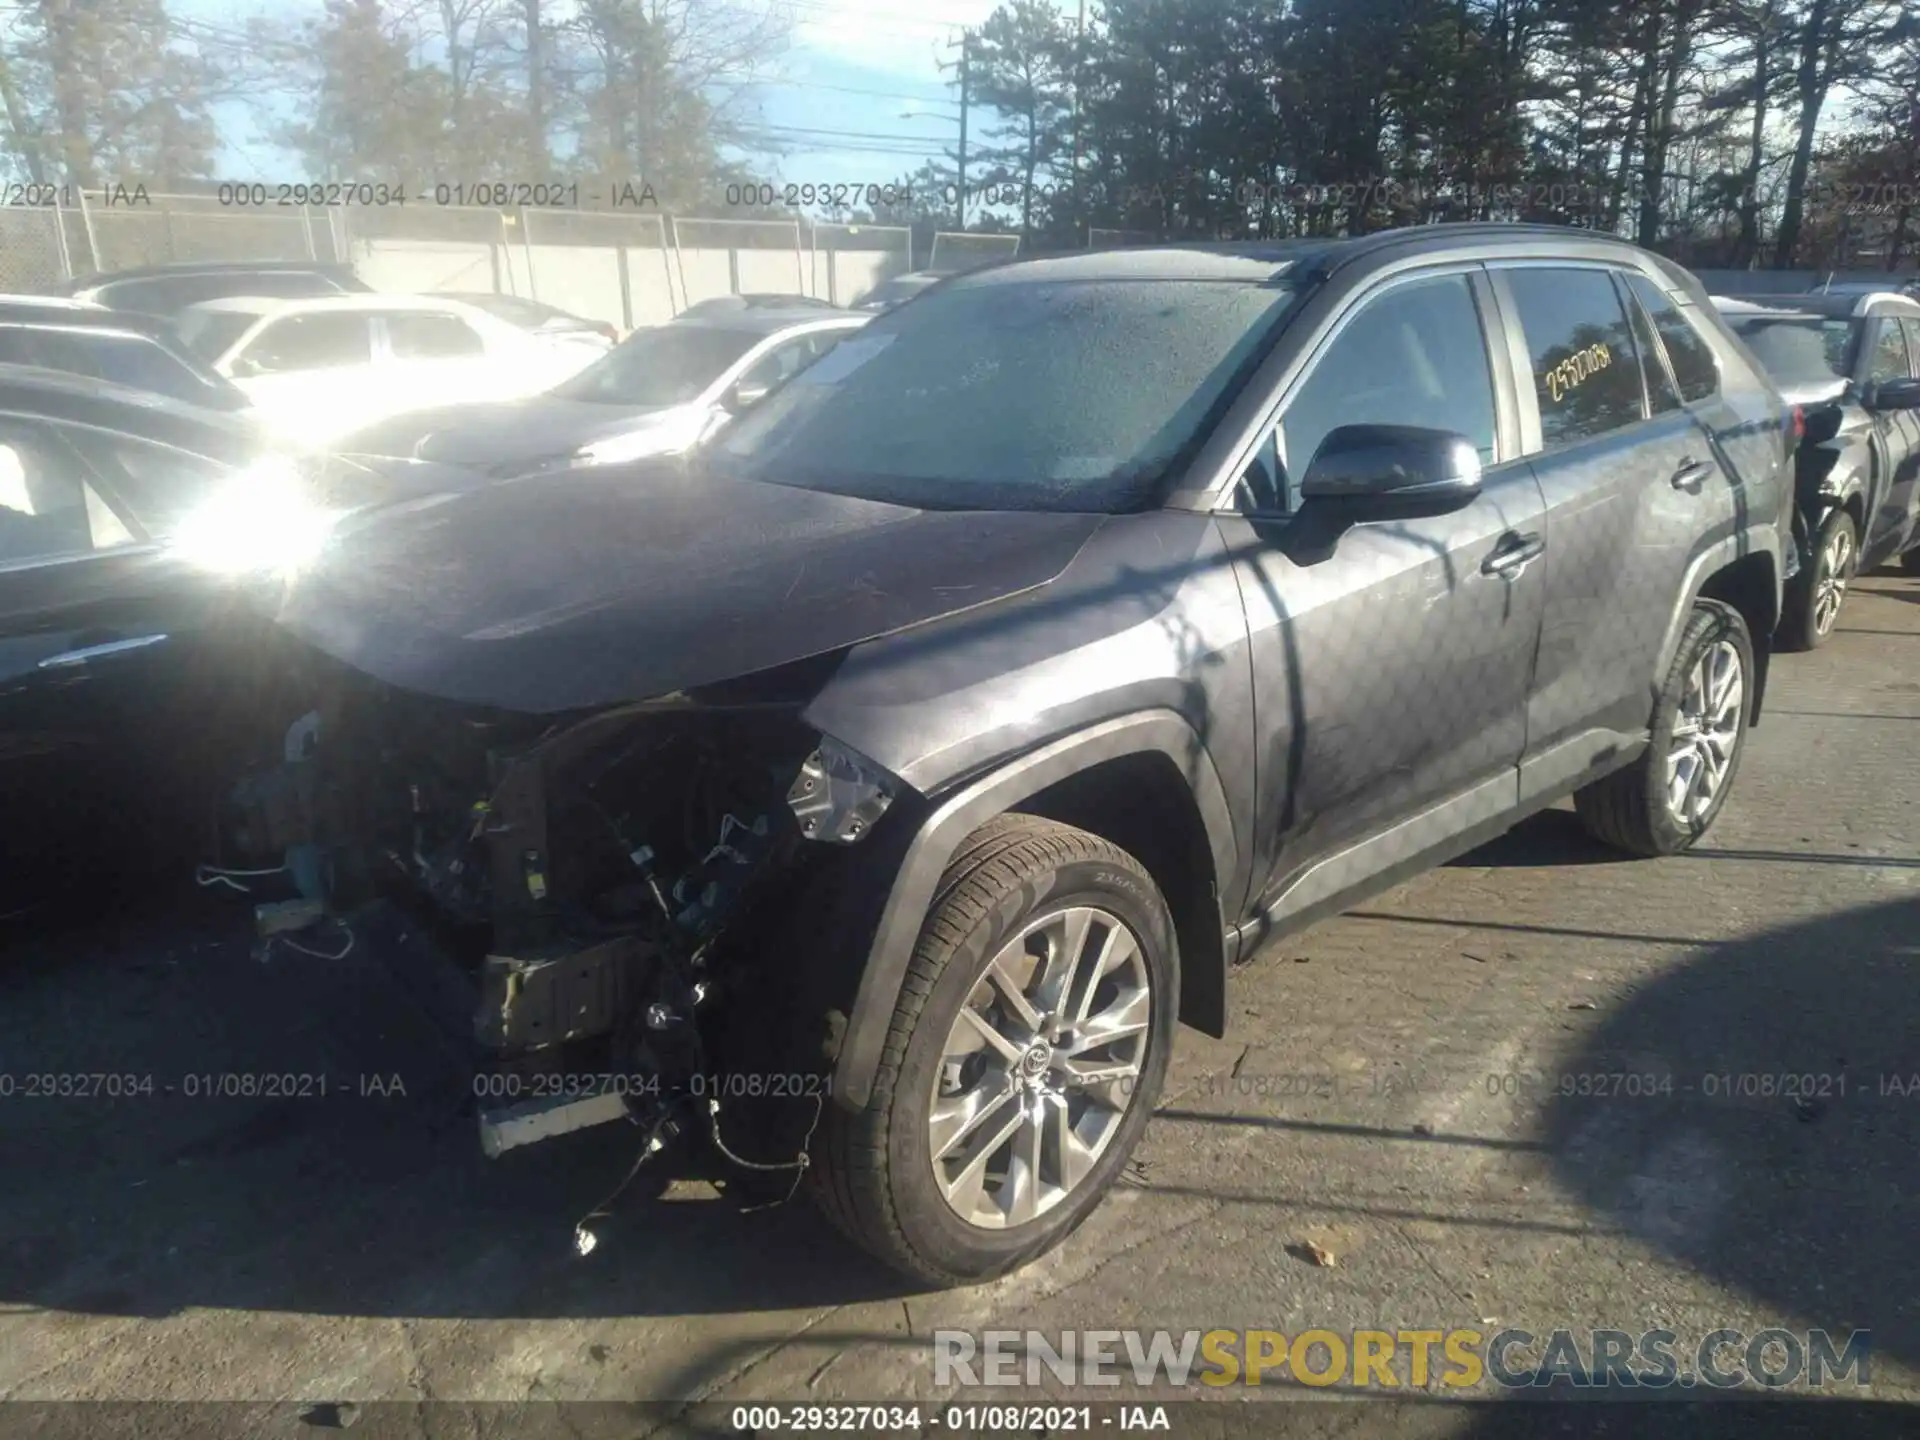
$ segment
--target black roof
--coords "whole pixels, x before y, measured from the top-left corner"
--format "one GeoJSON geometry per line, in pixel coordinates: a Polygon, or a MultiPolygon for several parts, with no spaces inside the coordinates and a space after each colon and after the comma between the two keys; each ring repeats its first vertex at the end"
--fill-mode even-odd
{"type": "Polygon", "coordinates": [[[0,323],[7,322],[136,332],[159,339],[168,338],[172,332],[165,318],[140,313],[110,309],[102,306],[79,304],[53,297],[0,295],[0,323]]]}
{"type": "Polygon", "coordinates": [[[1473,221],[1403,227],[1352,237],[1271,240],[1174,242],[1078,248],[998,260],[948,278],[946,283],[992,283],[1044,265],[1073,278],[1215,278],[1239,274],[1251,277],[1262,264],[1278,273],[1283,266],[1303,271],[1328,270],[1389,249],[1442,250],[1465,245],[1551,257],[1555,251],[1569,249],[1626,251],[1654,261],[1664,273],[1678,277],[1687,274],[1674,263],[1620,237],[1580,227],[1525,223],[1473,221]]]}
{"type": "Polygon", "coordinates": [[[190,404],[153,392],[64,372],[0,363],[0,414],[37,417],[112,431],[173,446],[231,465],[242,465],[264,453],[266,441],[256,422],[248,414],[224,412],[190,404]]]}
{"type": "Polygon", "coordinates": [[[357,289],[367,289],[350,264],[315,260],[221,260],[174,262],[78,276],[59,283],[54,293],[72,294],[117,282],[204,274],[289,272],[322,274],[357,289]]]}

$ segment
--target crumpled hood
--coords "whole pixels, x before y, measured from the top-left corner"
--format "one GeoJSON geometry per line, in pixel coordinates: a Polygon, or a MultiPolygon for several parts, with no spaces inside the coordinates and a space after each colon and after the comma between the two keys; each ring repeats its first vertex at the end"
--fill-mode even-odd
{"type": "Polygon", "coordinates": [[[568,399],[546,394],[508,401],[443,406],[391,416],[336,441],[331,448],[339,454],[408,458],[441,464],[474,466],[497,472],[571,455],[587,444],[648,426],[684,407],[643,409],[568,399]]]}
{"type": "Polygon", "coordinates": [[[822,654],[1030,589],[1056,578],[1102,521],[1097,515],[924,511],[838,495],[708,476],[674,459],[531,476],[403,503],[365,516],[283,588],[275,617],[286,630],[389,685],[467,703],[541,714],[653,698],[822,654]]]}

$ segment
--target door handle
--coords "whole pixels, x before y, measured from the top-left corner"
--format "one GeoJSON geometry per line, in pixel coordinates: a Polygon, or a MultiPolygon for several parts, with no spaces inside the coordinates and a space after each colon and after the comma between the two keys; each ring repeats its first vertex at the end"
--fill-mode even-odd
{"type": "Polygon", "coordinates": [[[1689,459],[1671,476],[1670,483],[1674,489],[1691,492],[1697,491],[1713,473],[1713,466],[1706,462],[1689,459]]]}
{"type": "Polygon", "coordinates": [[[1483,574],[1515,579],[1527,564],[1544,552],[1547,543],[1539,533],[1507,532],[1490,555],[1483,561],[1480,569],[1483,574]]]}
{"type": "Polygon", "coordinates": [[[170,637],[162,632],[143,636],[106,642],[69,651],[38,661],[38,668],[43,669],[84,665],[94,660],[145,648],[164,642],[170,637]]]}

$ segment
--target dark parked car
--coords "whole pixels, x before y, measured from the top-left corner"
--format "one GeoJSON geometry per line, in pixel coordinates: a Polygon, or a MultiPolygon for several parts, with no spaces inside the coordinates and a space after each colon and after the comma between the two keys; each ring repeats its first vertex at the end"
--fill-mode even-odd
{"type": "Polygon", "coordinates": [[[250,407],[246,396],[181,344],[165,320],[71,300],[29,296],[0,296],[0,365],[30,366],[56,370],[156,393],[194,406],[224,412],[240,412],[250,407]]]}
{"type": "Polygon", "coordinates": [[[696,444],[866,323],[866,317],[835,310],[747,308],[644,328],[551,391],[520,400],[463,404],[410,412],[375,423],[333,442],[338,453],[416,459],[444,465],[466,465],[501,476],[555,463],[595,464],[682,451],[696,444]]]}
{"type": "Polygon", "coordinates": [[[927,290],[947,277],[941,273],[929,271],[907,272],[884,280],[860,299],[855,308],[870,312],[884,312],[927,290]]]}
{"type": "Polygon", "coordinates": [[[475,307],[528,331],[550,335],[575,333],[597,335],[613,345],[621,338],[618,328],[608,322],[584,317],[526,298],[489,292],[437,292],[475,307]]]}
{"type": "Polygon", "coordinates": [[[60,373],[0,365],[0,811],[9,833],[9,862],[0,873],[0,916],[29,907],[66,886],[101,888],[105,856],[141,834],[149,821],[192,803],[176,780],[179,735],[192,732],[191,717],[174,704],[192,667],[182,653],[221,595],[206,571],[172,556],[165,542],[230,479],[263,454],[257,433],[247,421],[152,393],[60,373]]]}
{"type": "Polygon", "coordinates": [[[762,292],[733,294],[710,297],[694,303],[679,312],[675,319],[715,317],[759,310],[782,311],[822,311],[838,313],[840,308],[829,301],[799,294],[762,292]]]}
{"type": "Polygon", "coordinates": [[[282,299],[316,298],[336,294],[369,292],[372,288],[360,279],[350,265],[310,261],[210,261],[167,264],[79,277],[60,286],[60,293],[108,308],[171,317],[188,306],[210,300],[243,296],[265,296],[282,299]]]}
{"type": "Polygon", "coordinates": [[[1802,412],[1804,437],[1798,449],[1796,538],[1801,550],[1800,572],[1788,588],[1781,641],[1794,648],[1816,647],[1832,633],[1853,576],[1899,558],[1911,573],[1920,573],[1920,387],[1920,302],[1897,294],[1725,298],[1716,301],[1728,323],[1802,412]]]}
{"type": "Polygon", "coordinates": [[[1470,224],[1277,246],[1152,248],[1010,263],[961,276],[849,337],[692,455],[510,481],[373,513],[275,593],[291,697],[233,792],[234,829],[267,864],[286,854],[325,855],[340,916],[384,877],[415,891],[472,940],[449,953],[496,1105],[480,1117],[489,1153],[604,1120],[636,1120],[646,1148],[704,1142],[740,1184],[786,1194],[802,1178],[855,1240],[920,1280],[950,1284],[1012,1269],[1060,1241],[1110,1188],[1148,1122],[1180,1020],[1218,1035],[1235,957],[1482,841],[1566,795],[1594,834],[1633,855],[1667,855],[1693,844],[1724,806],[1760,704],[1791,538],[1789,410],[1684,271],[1626,243],[1571,230],[1470,224]],[[619,1076],[619,1085],[535,1085],[532,1075],[619,1076]]]}
{"type": "Polygon", "coordinates": [[[255,613],[239,601],[250,576],[297,561],[343,521],[339,513],[420,498],[471,483],[471,475],[422,464],[278,456],[247,420],[152,393],[57,372],[0,364],[0,811],[11,843],[0,876],[0,919],[77,888],[103,894],[129,861],[173,865],[178,848],[154,843],[154,836],[187,830],[192,846],[208,842],[203,802],[224,745],[223,714],[246,726],[250,677],[228,671],[211,690],[205,683],[234,626],[252,633],[255,613]]]}

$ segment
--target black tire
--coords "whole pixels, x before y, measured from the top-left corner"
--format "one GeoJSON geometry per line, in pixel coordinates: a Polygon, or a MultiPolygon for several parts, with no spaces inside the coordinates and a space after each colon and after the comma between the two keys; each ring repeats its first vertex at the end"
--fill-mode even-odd
{"type": "Polygon", "coordinates": [[[1648,748],[1633,764],[1579,790],[1575,795],[1576,813],[1587,831],[1601,842],[1632,854],[1649,857],[1672,855],[1692,845],[1710,827],[1734,786],[1749,724],[1756,673],[1752,643],[1743,617],[1731,607],[1715,601],[1700,601],[1687,622],[1668,673],[1656,699],[1648,748]],[[1709,809],[1686,820],[1675,814],[1667,795],[1667,769],[1686,688],[1696,664],[1721,641],[1729,642],[1739,660],[1742,695],[1730,757],[1709,809]]]}
{"type": "Polygon", "coordinates": [[[1915,548],[1909,549],[1902,555],[1900,563],[1903,573],[1910,576],[1920,576],[1920,543],[1915,548]]]}
{"type": "Polygon", "coordinates": [[[1147,1123],[1163,1080],[1177,1025],[1178,956],[1173,925],[1165,901],[1147,871],[1131,856],[1098,836],[1037,817],[1008,814],[988,823],[965,841],[944,874],[910,961],[868,1104],[857,1115],[830,1103],[816,1137],[809,1187],[826,1215],[852,1240],[892,1267],[922,1282],[942,1286],[976,1282],[1015,1270],[1059,1243],[1089,1215],[1119,1175],[1147,1123]],[[971,1224],[950,1207],[936,1183],[928,1136],[929,1107],[946,1037],[998,949],[1037,916],[1090,903],[1118,918],[1131,931],[1145,964],[1152,1001],[1141,1072],[1112,1139],[1083,1179],[1051,1208],[1024,1224],[994,1230],[971,1224]]]}
{"type": "Polygon", "coordinates": [[[1818,619],[1818,603],[1822,585],[1829,578],[1835,545],[1843,545],[1847,556],[1841,585],[1850,584],[1857,569],[1859,554],[1859,529],[1850,512],[1836,509],[1825,518],[1810,547],[1810,561],[1788,586],[1784,600],[1784,611],[1778,633],[1782,650],[1809,651],[1824,643],[1837,623],[1838,606],[1828,618],[1824,629],[1818,619]]]}

